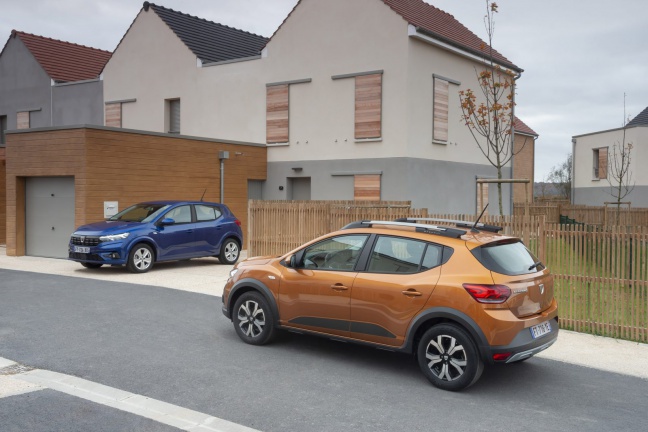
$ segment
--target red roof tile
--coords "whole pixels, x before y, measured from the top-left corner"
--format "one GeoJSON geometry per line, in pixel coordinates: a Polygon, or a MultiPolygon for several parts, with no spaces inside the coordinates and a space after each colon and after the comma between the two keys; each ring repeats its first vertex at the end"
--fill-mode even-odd
{"type": "MultiPolygon", "coordinates": [[[[421,28],[432,36],[479,56],[487,58],[489,55],[488,48],[488,44],[468,29],[451,15],[421,0],[381,0],[405,19],[409,24],[421,28]]],[[[504,66],[512,67],[514,69],[521,70],[502,55],[493,49],[493,59],[504,66]]]]}
{"type": "Polygon", "coordinates": [[[46,72],[52,79],[58,82],[65,82],[78,81],[98,78],[104,66],[111,57],[111,52],[39,36],[14,30],[11,37],[19,37],[46,72]]]}
{"type": "Polygon", "coordinates": [[[515,117],[514,120],[514,130],[521,133],[535,136],[539,136],[538,134],[517,117],[515,117]]]}

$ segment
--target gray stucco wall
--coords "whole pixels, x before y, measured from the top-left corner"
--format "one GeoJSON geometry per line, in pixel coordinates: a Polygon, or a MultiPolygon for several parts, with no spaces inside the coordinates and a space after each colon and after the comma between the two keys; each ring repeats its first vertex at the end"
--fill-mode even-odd
{"type": "Polygon", "coordinates": [[[11,37],[0,57],[0,115],[7,115],[7,130],[13,130],[17,128],[16,112],[37,110],[30,115],[31,127],[44,127],[50,125],[50,101],[51,81],[49,77],[28,50],[19,38],[11,37]]]}
{"type": "MultiPolygon", "coordinates": [[[[572,190],[572,200],[574,204],[580,205],[603,206],[605,202],[612,202],[617,199],[611,195],[611,189],[609,185],[605,187],[589,188],[576,188],[572,190]]],[[[627,197],[623,198],[622,202],[631,202],[631,207],[641,207],[648,208],[648,186],[636,186],[633,190],[627,197]]]]}
{"type": "Polygon", "coordinates": [[[53,116],[54,126],[61,126],[83,124],[104,125],[103,81],[95,81],[74,83],[70,84],[58,85],[53,88],[53,116]]]}
{"type": "MultiPolygon", "coordinates": [[[[352,200],[354,196],[354,174],[381,174],[381,200],[410,200],[414,208],[427,208],[432,212],[439,213],[470,214],[475,212],[477,195],[476,178],[496,178],[496,168],[482,165],[409,158],[342,160],[320,161],[278,162],[268,162],[268,176],[263,188],[263,198],[271,200],[287,199],[289,195],[288,186],[289,178],[311,177],[311,200],[352,200]],[[292,170],[301,167],[301,171],[292,170]]],[[[489,185],[489,214],[498,214],[497,185],[489,185]]],[[[504,214],[510,213],[510,185],[503,185],[504,204],[504,214]]],[[[510,169],[506,168],[504,175],[510,177],[510,169]]]]}
{"type": "Polygon", "coordinates": [[[94,81],[57,85],[52,87],[50,78],[19,38],[10,38],[0,58],[0,116],[7,115],[7,130],[13,130],[17,128],[16,113],[22,111],[30,111],[30,128],[87,124],[103,125],[103,82],[98,80],[94,81]]]}

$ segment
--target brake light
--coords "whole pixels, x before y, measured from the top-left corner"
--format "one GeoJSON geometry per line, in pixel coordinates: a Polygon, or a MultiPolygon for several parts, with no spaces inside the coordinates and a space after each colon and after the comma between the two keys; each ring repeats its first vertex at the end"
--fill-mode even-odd
{"type": "Polygon", "coordinates": [[[235,223],[236,225],[240,227],[241,225],[241,221],[237,219],[236,218],[235,223]]]}
{"type": "Polygon", "coordinates": [[[494,285],[472,284],[463,284],[464,289],[478,302],[492,304],[504,303],[511,295],[511,289],[504,285],[494,285]]]}

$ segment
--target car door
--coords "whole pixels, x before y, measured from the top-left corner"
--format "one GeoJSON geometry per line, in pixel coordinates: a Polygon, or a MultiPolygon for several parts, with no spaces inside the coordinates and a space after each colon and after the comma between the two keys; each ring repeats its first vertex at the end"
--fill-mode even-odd
{"type": "Polygon", "coordinates": [[[307,247],[297,255],[303,257],[295,268],[283,268],[279,293],[279,309],[282,325],[346,337],[349,333],[351,287],[357,274],[355,267],[369,235],[342,235],[327,239],[307,247]]]}
{"type": "Polygon", "coordinates": [[[173,219],[174,223],[167,225],[162,225],[158,224],[154,237],[159,249],[159,253],[158,260],[169,260],[186,258],[191,256],[194,239],[194,227],[192,214],[190,205],[181,205],[171,209],[160,218],[160,221],[167,219],[173,219]]]}
{"type": "Polygon", "coordinates": [[[204,256],[215,255],[219,253],[219,248],[224,231],[222,225],[219,221],[223,214],[220,208],[216,206],[203,204],[194,205],[196,218],[194,235],[195,239],[195,253],[204,256]]]}
{"type": "Polygon", "coordinates": [[[350,310],[351,314],[350,337],[367,341],[393,346],[401,346],[405,339],[407,329],[412,318],[423,308],[433,291],[440,277],[440,266],[443,254],[443,246],[407,238],[383,235],[377,237],[372,250],[365,270],[358,273],[353,283],[350,310]]]}

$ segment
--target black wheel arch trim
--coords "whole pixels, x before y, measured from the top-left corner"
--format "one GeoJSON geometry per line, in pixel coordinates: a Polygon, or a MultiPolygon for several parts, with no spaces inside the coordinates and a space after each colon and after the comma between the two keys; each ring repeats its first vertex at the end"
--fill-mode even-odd
{"type": "Polygon", "coordinates": [[[238,298],[237,292],[242,289],[246,289],[246,291],[256,291],[263,295],[272,310],[275,322],[277,325],[279,322],[279,313],[275,298],[270,289],[264,284],[256,279],[249,278],[245,278],[236,282],[230,291],[225,307],[227,312],[226,315],[229,319],[232,319],[233,299],[238,298]]]}
{"type": "Polygon", "coordinates": [[[471,336],[481,356],[485,359],[490,351],[490,347],[484,334],[481,329],[474,320],[467,315],[455,309],[443,307],[436,307],[424,311],[418,314],[412,321],[408,329],[405,341],[402,350],[408,352],[414,352],[414,337],[420,327],[430,320],[442,318],[449,321],[453,321],[462,326],[471,336]]]}

